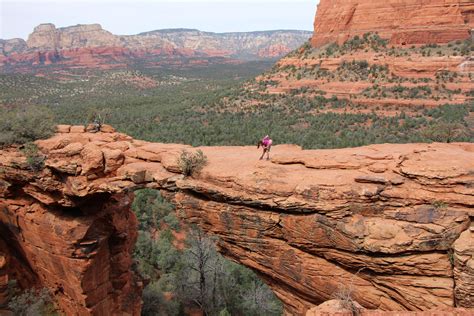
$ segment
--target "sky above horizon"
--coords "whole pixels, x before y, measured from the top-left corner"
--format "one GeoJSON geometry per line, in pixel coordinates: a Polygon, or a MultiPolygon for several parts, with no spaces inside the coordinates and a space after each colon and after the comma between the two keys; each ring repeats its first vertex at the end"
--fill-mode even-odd
{"type": "Polygon", "coordinates": [[[218,32],[240,32],[267,30],[286,29],[312,30],[314,17],[319,0],[246,0],[242,1],[234,0],[180,0],[176,1],[168,0],[121,0],[117,1],[109,0],[16,0],[0,0],[0,38],[4,39],[17,38],[27,39],[34,27],[42,23],[52,23],[59,27],[81,24],[99,23],[105,29],[115,34],[126,35],[167,28],[195,28],[203,31],[218,32]]]}

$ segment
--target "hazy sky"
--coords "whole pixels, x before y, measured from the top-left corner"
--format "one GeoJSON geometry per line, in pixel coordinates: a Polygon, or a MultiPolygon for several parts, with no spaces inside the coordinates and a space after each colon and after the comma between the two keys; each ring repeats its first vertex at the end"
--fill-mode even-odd
{"type": "Polygon", "coordinates": [[[281,29],[294,29],[311,30],[318,0],[246,0],[242,1],[234,0],[227,1],[223,0],[145,0],[129,1],[94,0],[0,0],[0,38],[6,39],[17,37],[26,39],[36,25],[43,23],[54,23],[57,27],[61,27],[78,24],[100,23],[104,29],[108,30],[115,34],[125,35],[165,28],[195,28],[205,31],[223,32],[236,31],[247,31],[281,29]]]}

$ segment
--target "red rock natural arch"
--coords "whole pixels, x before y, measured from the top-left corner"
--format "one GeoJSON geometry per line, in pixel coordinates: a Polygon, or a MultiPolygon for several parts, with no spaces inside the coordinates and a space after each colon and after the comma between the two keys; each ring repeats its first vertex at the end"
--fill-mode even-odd
{"type": "Polygon", "coordinates": [[[329,299],[340,286],[352,286],[354,299],[366,308],[388,310],[430,310],[453,306],[474,307],[474,234],[471,220],[474,215],[474,144],[418,144],[398,145],[388,144],[337,150],[305,150],[293,145],[275,146],[272,161],[257,161],[259,154],[254,147],[202,147],[210,162],[198,177],[185,178],[180,174],[176,162],[181,149],[193,150],[189,146],[143,142],[115,132],[86,133],[83,127],[60,126],[58,135],[37,143],[46,157],[46,168],[37,174],[29,170],[21,152],[14,148],[0,151],[0,282],[0,299],[4,298],[4,283],[8,278],[49,287],[56,295],[61,307],[69,314],[139,314],[141,285],[132,272],[131,253],[136,236],[136,220],[130,209],[129,190],[145,186],[169,191],[173,197],[181,220],[197,224],[207,232],[218,236],[220,251],[225,255],[257,271],[284,303],[286,313],[302,316],[308,309],[329,299]]]}

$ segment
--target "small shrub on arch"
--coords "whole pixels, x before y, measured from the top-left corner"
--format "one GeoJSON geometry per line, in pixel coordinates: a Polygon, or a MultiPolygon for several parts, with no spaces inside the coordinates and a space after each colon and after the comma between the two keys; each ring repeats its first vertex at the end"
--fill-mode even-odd
{"type": "Polygon", "coordinates": [[[23,146],[22,151],[26,157],[28,166],[32,171],[36,172],[40,172],[44,167],[45,156],[43,156],[40,152],[38,147],[35,143],[31,142],[27,143],[23,146]]]}
{"type": "Polygon", "coordinates": [[[202,151],[203,150],[198,150],[194,153],[190,152],[186,150],[183,150],[180,155],[178,159],[178,165],[182,173],[186,176],[191,176],[199,173],[204,167],[207,163],[207,158],[202,151]]]}

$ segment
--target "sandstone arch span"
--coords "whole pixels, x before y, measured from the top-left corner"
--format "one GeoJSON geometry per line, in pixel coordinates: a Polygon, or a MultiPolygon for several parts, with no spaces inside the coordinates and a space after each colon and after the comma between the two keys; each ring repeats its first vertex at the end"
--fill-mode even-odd
{"type": "Polygon", "coordinates": [[[288,313],[300,315],[313,306],[331,298],[338,286],[352,284],[355,299],[366,308],[388,310],[427,310],[453,306],[474,307],[474,251],[472,218],[474,214],[474,145],[465,143],[453,144],[384,144],[350,149],[309,151],[292,145],[275,146],[272,161],[257,161],[259,153],[252,147],[202,147],[210,161],[200,176],[184,179],[175,163],[181,150],[190,146],[144,142],[116,132],[110,127],[99,133],[86,133],[83,127],[59,126],[55,137],[36,142],[46,157],[46,168],[37,174],[29,170],[21,152],[14,148],[1,151],[0,166],[0,251],[0,281],[20,276],[52,288],[65,312],[84,314],[139,314],[141,285],[131,270],[131,253],[136,237],[136,220],[130,209],[130,189],[146,186],[168,191],[177,205],[179,218],[197,224],[207,232],[218,236],[220,251],[225,255],[257,271],[283,302],[288,313]]]}

